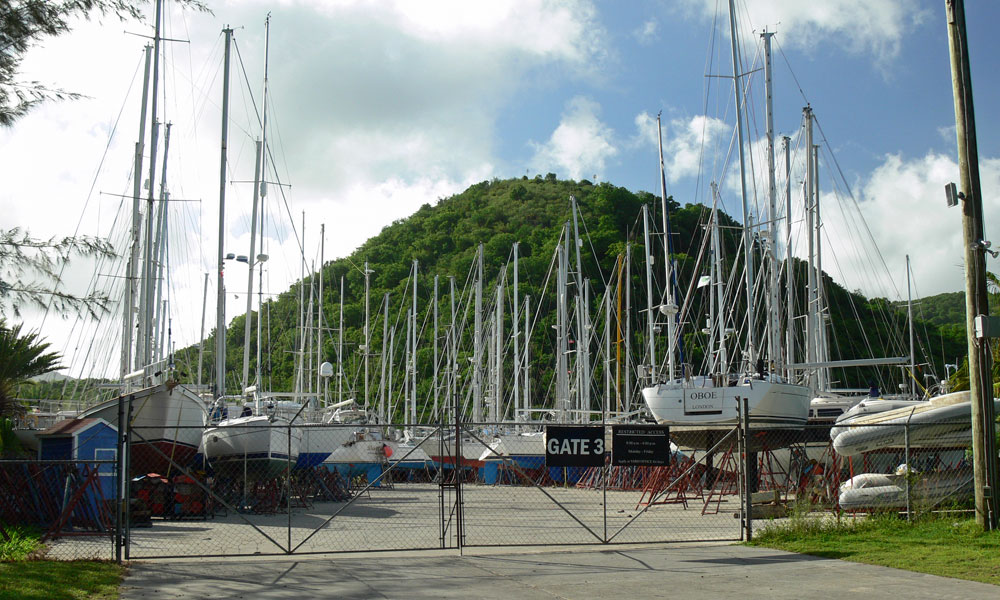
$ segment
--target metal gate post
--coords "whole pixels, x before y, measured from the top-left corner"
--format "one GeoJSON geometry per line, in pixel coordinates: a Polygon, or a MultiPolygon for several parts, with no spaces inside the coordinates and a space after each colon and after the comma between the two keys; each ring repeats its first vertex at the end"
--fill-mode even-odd
{"type": "Polygon", "coordinates": [[[457,547],[461,555],[464,543],[464,516],[462,496],[462,487],[463,471],[461,446],[462,432],[462,420],[459,412],[457,409],[457,393],[456,395],[455,442],[454,446],[455,450],[455,482],[456,504],[456,533],[457,547]]]}
{"type": "Polygon", "coordinates": [[[128,494],[126,494],[126,478],[124,468],[125,433],[123,424],[127,425],[125,418],[125,399],[123,394],[118,397],[117,419],[116,470],[115,517],[114,553],[116,562],[121,564],[123,547],[123,521],[125,506],[128,500],[128,494]]]}
{"type": "MultiPolygon", "coordinates": [[[[603,543],[607,545],[610,541],[608,537],[608,523],[607,484],[611,474],[611,467],[607,453],[607,448],[605,448],[605,459],[602,468],[602,495],[603,529],[603,543]]],[[[603,434],[605,441],[607,438],[607,424],[605,421],[602,425],[603,434]]],[[[668,444],[668,453],[669,451],[669,442],[668,444]]]]}
{"type": "MultiPolygon", "coordinates": [[[[125,479],[125,507],[124,530],[124,559],[129,561],[130,557],[131,527],[131,504],[130,499],[131,495],[130,484],[131,486],[130,471],[130,461],[132,441],[132,414],[134,402],[134,395],[128,396],[128,403],[124,428],[126,433],[124,441],[124,456],[122,460],[123,468],[122,472],[125,479]]],[[[121,429],[122,422],[118,421],[121,429]]]]}
{"type": "Polygon", "coordinates": [[[752,541],[752,500],[750,476],[751,471],[750,464],[749,439],[749,415],[748,398],[743,398],[738,400],[742,408],[740,412],[740,417],[741,435],[743,451],[743,460],[741,464],[741,468],[743,472],[743,476],[742,480],[744,485],[740,492],[743,494],[743,503],[744,521],[746,541],[752,541]]]}
{"type": "Polygon", "coordinates": [[[437,471],[436,476],[438,484],[439,504],[439,534],[440,546],[442,549],[446,548],[446,523],[447,513],[445,501],[444,457],[445,439],[445,423],[439,416],[437,427],[438,446],[437,453],[440,464],[437,471]]]}
{"type": "Polygon", "coordinates": [[[904,451],[905,479],[906,485],[905,490],[905,494],[907,521],[912,521],[912,516],[911,493],[912,467],[910,461],[910,452],[909,423],[915,409],[913,409],[904,426],[904,451]]]}
{"type": "MultiPolygon", "coordinates": [[[[287,448],[286,463],[285,484],[287,523],[287,541],[286,554],[290,554],[292,550],[292,514],[291,497],[292,493],[291,474],[292,425],[289,420],[287,431],[287,448]]],[[[300,442],[300,454],[302,450],[301,445],[302,439],[300,442]]]]}

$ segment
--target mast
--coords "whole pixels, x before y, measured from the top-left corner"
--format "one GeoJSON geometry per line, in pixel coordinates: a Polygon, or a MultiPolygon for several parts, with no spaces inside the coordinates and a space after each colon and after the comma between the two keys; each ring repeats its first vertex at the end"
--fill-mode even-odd
{"type": "Polygon", "coordinates": [[[910,257],[907,253],[906,258],[907,282],[907,308],[909,336],[909,355],[910,361],[909,365],[910,373],[910,390],[911,398],[916,398],[915,376],[916,372],[915,367],[915,345],[914,328],[912,304],[911,281],[911,274],[910,257]]]}
{"type": "MultiPolygon", "coordinates": [[[[821,235],[823,223],[821,217],[820,189],[818,172],[819,166],[819,145],[813,145],[813,175],[815,218],[816,280],[816,305],[817,341],[816,354],[818,362],[828,362],[828,356],[826,334],[826,313],[822,263],[822,246],[821,235]]],[[[820,389],[828,389],[830,385],[829,367],[821,367],[819,371],[819,383],[820,389]]]]}
{"type": "Polygon", "coordinates": [[[449,409],[444,412],[454,411],[452,418],[457,421],[459,417],[457,410],[457,405],[453,405],[451,399],[457,397],[457,372],[456,323],[455,291],[455,280],[454,276],[449,276],[449,290],[450,312],[451,319],[449,331],[449,340],[448,344],[449,364],[448,368],[449,376],[449,382],[447,392],[447,396],[448,400],[446,405],[449,409]]]}
{"type": "Polygon", "coordinates": [[[557,369],[556,406],[558,413],[557,418],[559,422],[565,422],[567,411],[569,407],[569,394],[567,376],[568,346],[566,333],[568,317],[567,302],[567,262],[569,225],[567,221],[564,226],[562,243],[557,244],[558,273],[557,280],[558,293],[557,310],[557,369]]]}
{"type": "MultiPolygon", "coordinates": [[[[583,286],[580,301],[582,327],[578,337],[578,351],[582,356],[583,367],[578,367],[581,371],[580,379],[582,387],[580,395],[581,411],[589,411],[591,407],[590,395],[591,391],[591,372],[590,351],[591,333],[592,329],[589,310],[590,304],[590,278],[583,279],[583,286]]],[[[589,418],[586,412],[580,412],[581,422],[586,422],[589,418]]]]}
{"type": "MultiPolygon", "coordinates": [[[[803,108],[806,132],[806,166],[805,199],[806,226],[808,239],[807,250],[807,325],[805,341],[806,362],[814,363],[819,361],[817,350],[818,345],[817,334],[818,329],[817,316],[817,304],[815,260],[815,213],[812,195],[814,190],[813,180],[814,176],[811,152],[813,145],[812,116],[811,107],[807,106],[803,108]]],[[[813,389],[818,389],[818,374],[815,370],[811,370],[807,381],[813,389]]]]}
{"type": "Polygon", "coordinates": [[[482,374],[481,370],[482,352],[482,307],[483,277],[483,244],[480,243],[477,250],[476,267],[477,271],[475,289],[473,355],[473,419],[476,424],[481,423],[483,419],[482,407],[482,374]]]}
{"type": "Polygon", "coordinates": [[[208,281],[209,275],[206,271],[203,289],[203,299],[202,314],[200,322],[200,338],[199,346],[197,378],[196,382],[199,387],[202,385],[202,378],[205,336],[204,331],[206,311],[207,301],[208,281]]]}
{"type": "MultiPolygon", "coordinates": [[[[138,140],[135,145],[131,238],[130,258],[128,262],[123,319],[123,328],[121,366],[121,377],[124,381],[125,376],[132,371],[132,357],[135,320],[135,304],[137,292],[139,256],[141,246],[140,237],[141,224],[140,201],[142,186],[142,169],[149,86],[152,47],[148,45],[144,49],[145,61],[139,133],[138,140]]],[[[138,346],[135,351],[138,358],[138,346]]]]}
{"type": "MultiPolygon", "coordinates": [[[[304,391],[309,394],[314,393],[312,388],[313,382],[312,376],[306,375],[312,371],[313,353],[313,348],[316,337],[315,315],[316,285],[316,277],[310,277],[309,295],[304,333],[306,334],[305,351],[302,356],[303,358],[303,374],[305,389],[304,391]]],[[[315,260],[310,265],[309,273],[315,273],[315,260]]],[[[319,400],[316,397],[314,401],[318,404],[319,400]]]]}
{"type": "MultiPolygon", "coordinates": [[[[251,330],[254,269],[255,264],[258,211],[258,191],[260,186],[261,170],[261,140],[256,140],[256,151],[254,181],[254,189],[252,205],[250,233],[250,251],[247,259],[248,265],[247,291],[244,336],[242,386],[243,394],[249,386],[249,362],[251,330]]],[[[258,335],[257,345],[260,346],[260,340],[258,335]]],[[[260,385],[259,379],[255,384],[260,385]]],[[[258,322],[261,316],[258,314],[258,322]]],[[[258,373],[259,371],[259,359],[258,361],[258,373]]]]}
{"type": "Polygon", "coordinates": [[[142,302],[142,331],[141,346],[142,358],[136,366],[146,367],[151,361],[152,354],[153,322],[153,257],[152,253],[153,227],[152,219],[154,202],[154,189],[157,145],[158,137],[157,106],[158,95],[159,55],[161,36],[162,0],[157,0],[155,4],[155,17],[152,84],[151,89],[151,117],[152,121],[148,183],[147,210],[144,256],[144,280],[142,302]]]}
{"type": "Polygon", "coordinates": [[[223,30],[225,35],[225,52],[223,76],[223,86],[220,185],[218,251],[217,292],[216,347],[216,396],[225,396],[226,331],[225,314],[224,261],[225,227],[225,202],[228,132],[228,125],[230,74],[230,62],[232,29],[227,27],[223,30]]]}
{"type": "Polygon", "coordinates": [[[378,415],[380,422],[386,422],[386,387],[387,375],[386,371],[387,349],[387,341],[389,337],[388,322],[389,300],[389,292],[384,293],[384,312],[381,360],[381,375],[379,392],[380,392],[378,415]]]}
{"type": "MultiPolygon", "coordinates": [[[[605,357],[604,364],[605,365],[604,374],[605,389],[603,407],[603,420],[607,421],[610,408],[611,394],[611,334],[612,330],[611,309],[611,285],[606,287],[604,300],[605,308],[605,344],[604,353],[605,357]]],[[[622,255],[619,254],[619,262],[622,255]]]]}
{"type": "Polygon", "coordinates": [[[657,379],[656,374],[656,364],[654,329],[654,317],[652,291],[652,260],[650,244],[649,224],[648,205],[643,204],[642,210],[644,233],[644,245],[646,269],[647,307],[647,321],[648,329],[647,334],[650,384],[655,383],[657,379]]]}
{"type": "Polygon", "coordinates": [[[615,352],[615,408],[618,413],[623,412],[623,403],[621,382],[622,380],[622,345],[624,340],[622,329],[622,305],[624,293],[623,289],[624,265],[624,256],[620,253],[616,258],[616,264],[617,278],[615,300],[616,298],[615,317],[616,317],[614,338],[615,352]]]}
{"type": "Polygon", "coordinates": [[[325,263],[325,222],[320,229],[320,262],[318,282],[317,309],[316,340],[316,368],[315,372],[316,390],[317,395],[322,392],[320,369],[322,363],[323,329],[323,308],[324,304],[323,289],[323,275],[325,263]]]}
{"type": "Polygon", "coordinates": [[[404,373],[403,390],[404,394],[403,421],[404,424],[409,422],[409,416],[411,401],[411,394],[415,393],[411,388],[411,341],[414,331],[412,309],[408,308],[406,322],[406,337],[404,345],[404,373]]]}
{"type": "Polygon", "coordinates": [[[664,242],[664,257],[666,306],[661,308],[667,317],[668,339],[668,353],[667,357],[668,369],[668,381],[673,381],[675,377],[676,316],[678,309],[674,295],[670,249],[669,207],[666,194],[665,171],[662,145],[661,116],[658,112],[657,119],[662,211],[662,219],[664,242]]]}
{"type": "Polygon", "coordinates": [[[524,357],[524,384],[523,405],[525,413],[525,419],[530,421],[530,318],[530,296],[526,295],[524,302],[524,326],[525,334],[524,357]]]}
{"type": "Polygon", "coordinates": [[[767,325],[768,341],[768,356],[773,363],[780,361],[780,348],[778,284],[778,265],[776,257],[777,239],[777,196],[775,172],[773,98],[772,78],[773,74],[771,48],[771,39],[774,33],[765,31],[761,34],[764,44],[765,65],[766,127],[767,156],[768,204],[767,254],[769,282],[767,299],[768,319],[767,325]]]}
{"type": "Polygon", "coordinates": [[[495,323],[494,333],[495,337],[494,364],[494,413],[495,421],[499,422],[503,420],[502,366],[503,362],[503,288],[505,272],[501,272],[498,278],[496,290],[495,323]]]}
{"type": "Polygon", "coordinates": [[[370,275],[373,271],[369,267],[369,263],[365,260],[364,267],[365,291],[365,310],[363,359],[364,365],[364,410],[369,411],[369,368],[370,346],[370,302],[369,298],[370,286],[370,275]]]}
{"type": "MultiPolygon", "coordinates": [[[[389,401],[388,412],[386,416],[386,422],[390,421],[395,411],[395,403],[392,396],[393,392],[394,358],[395,336],[396,328],[395,325],[390,329],[389,336],[388,369],[388,378],[387,387],[389,395],[389,401]]],[[[407,323],[409,322],[407,318],[407,323]]],[[[405,415],[405,407],[404,412],[405,415]]]]}
{"type": "Polygon", "coordinates": [[[433,395],[433,416],[434,422],[439,422],[439,389],[438,385],[439,363],[439,350],[438,329],[439,311],[438,307],[439,295],[439,275],[435,274],[433,281],[433,352],[433,379],[432,383],[433,395]]]}
{"type": "Polygon", "coordinates": [[[340,293],[339,297],[340,301],[339,314],[338,337],[338,403],[343,402],[343,379],[344,375],[343,368],[343,315],[344,293],[344,278],[342,274],[340,281],[340,293]]]}
{"type": "Polygon", "coordinates": [[[589,407],[589,330],[587,326],[587,322],[589,315],[589,307],[584,299],[585,289],[585,283],[582,272],[581,251],[582,241],[579,235],[577,202],[574,196],[570,196],[572,208],[573,226],[576,266],[575,280],[578,303],[577,320],[577,329],[576,364],[578,384],[578,408],[582,410],[585,406],[589,407]]]}
{"type": "MultiPolygon", "coordinates": [[[[520,405],[520,392],[519,388],[520,364],[519,338],[521,334],[520,332],[519,311],[519,270],[518,265],[519,243],[514,241],[513,250],[514,259],[513,266],[513,290],[512,313],[513,343],[513,384],[512,388],[513,396],[512,405],[515,412],[514,416],[516,421],[516,412],[520,405]]],[[[527,418],[526,413],[523,417],[527,418]]]]}
{"type": "Polygon", "coordinates": [[[792,245],[791,180],[790,155],[790,139],[787,135],[782,137],[785,160],[785,199],[786,203],[785,214],[785,245],[786,255],[785,260],[786,280],[785,284],[786,296],[786,341],[784,353],[785,375],[790,382],[793,374],[791,368],[787,366],[795,362],[795,325],[794,292],[793,284],[794,276],[792,245]]]}
{"type": "Polygon", "coordinates": [[[305,329],[306,324],[305,321],[306,307],[304,289],[305,291],[305,266],[306,262],[305,255],[305,214],[303,210],[302,215],[302,244],[300,250],[301,255],[300,270],[299,293],[299,327],[298,332],[299,338],[298,367],[296,376],[295,393],[303,393],[303,380],[305,357],[306,340],[305,329]]]}
{"type": "MultiPolygon", "coordinates": [[[[264,209],[263,204],[266,193],[267,123],[267,114],[270,12],[265,20],[265,43],[264,76],[262,96],[261,133],[261,142],[257,149],[257,161],[260,165],[259,177],[255,178],[254,201],[255,208],[259,203],[260,209],[260,216],[258,225],[262,250],[264,242],[264,209]]],[[[262,365],[262,332],[263,310],[262,295],[263,263],[267,257],[262,253],[259,261],[258,254],[252,249],[248,258],[250,279],[256,264],[258,271],[258,302],[255,382],[258,388],[264,387],[261,375],[262,365]]],[[[251,316],[248,310],[247,319],[251,316]]]]}
{"type": "Polygon", "coordinates": [[[724,377],[728,377],[728,353],[726,341],[726,334],[725,319],[722,315],[722,309],[724,305],[725,287],[722,280],[723,268],[723,259],[721,251],[720,231],[718,217],[718,187],[714,180],[711,184],[713,199],[711,239],[714,260],[712,265],[714,294],[710,293],[711,298],[712,322],[718,342],[718,373],[724,377]]]}
{"type": "Polygon", "coordinates": [[[413,292],[411,354],[411,402],[409,419],[405,419],[412,425],[416,423],[416,401],[417,379],[416,375],[417,367],[417,339],[418,335],[417,322],[417,309],[418,262],[415,258],[413,261],[413,292]]]}
{"type": "Polygon", "coordinates": [[[155,245],[155,297],[152,303],[156,310],[153,330],[159,338],[152,348],[151,363],[160,360],[164,357],[164,344],[162,340],[166,328],[162,325],[166,319],[166,309],[163,299],[163,285],[167,256],[168,194],[166,184],[167,164],[171,124],[167,123],[165,127],[163,166],[161,170],[161,176],[159,205],[157,213],[157,237],[155,245]]]}
{"type": "Polygon", "coordinates": [[[734,91],[736,105],[742,205],[743,225],[743,243],[744,247],[746,282],[745,280],[748,326],[747,349],[748,368],[752,369],[758,354],[755,326],[756,321],[753,290],[754,274],[753,251],[753,238],[751,234],[751,225],[747,193],[744,140],[743,107],[743,94],[741,84],[740,62],[739,57],[734,0],[729,0],[734,91]]]}
{"type": "Polygon", "coordinates": [[[631,395],[632,391],[631,384],[631,323],[631,276],[630,272],[631,266],[631,242],[626,242],[625,267],[626,278],[625,293],[625,387],[625,411],[631,410],[631,395]]]}

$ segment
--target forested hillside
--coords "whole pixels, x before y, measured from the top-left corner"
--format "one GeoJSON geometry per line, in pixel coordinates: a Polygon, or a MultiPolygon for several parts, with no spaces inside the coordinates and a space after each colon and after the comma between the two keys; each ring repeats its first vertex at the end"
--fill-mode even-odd
{"type": "MultiPolygon", "coordinates": [[[[322,359],[338,365],[339,313],[343,304],[343,355],[345,396],[363,400],[365,288],[364,265],[368,263],[370,278],[369,400],[373,402],[380,384],[383,331],[389,330],[394,368],[402,374],[408,309],[413,305],[413,261],[417,261],[417,396],[423,404],[430,402],[433,367],[433,279],[438,276],[438,338],[442,354],[446,328],[451,323],[449,277],[454,278],[461,345],[459,368],[467,371],[471,348],[471,288],[478,245],[484,244],[484,311],[493,317],[498,275],[505,277],[503,321],[505,370],[513,370],[509,351],[512,332],[512,247],[518,241],[519,307],[529,295],[534,326],[530,342],[533,397],[551,404],[555,346],[554,251],[566,225],[572,237],[571,195],[578,202],[582,278],[589,279],[588,296],[591,332],[594,396],[603,395],[605,318],[602,298],[607,290],[613,305],[611,360],[619,365],[628,330],[634,366],[644,361],[646,292],[642,206],[648,206],[651,226],[662,223],[660,198],[644,192],[637,193],[606,183],[562,181],[551,174],[543,177],[485,181],[389,225],[347,257],[326,262],[322,272],[322,359]],[[632,268],[618,276],[628,244],[632,268]],[[628,285],[632,312],[626,319],[622,304],[628,285]]],[[[905,309],[885,299],[866,299],[825,278],[825,290],[830,299],[830,359],[902,356],[908,347],[905,309]]],[[[671,254],[677,266],[677,303],[683,305],[684,332],[681,360],[699,370],[707,339],[701,331],[709,310],[707,293],[691,284],[707,271],[709,262],[701,248],[711,210],[701,205],[681,205],[670,199],[671,254]]],[[[277,391],[291,391],[295,385],[296,361],[302,338],[299,329],[301,284],[307,308],[311,293],[318,293],[319,274],[311,275],[264,306],[263,387],[277,391]]],[[[964,338],[941,334],[938,325],[946,322],[928,319],[917,324],[922,349],[930,371],[943,374],[943,364],[964,353],[964,338]]],[[[234,318],[227,333],[227,389],[237,392],[242,365],[244,317],[234,318]]],[[[838,372],[834,378],[841,387],[865,387],[873,377],[894,386],[906,376],[898,367],[838,372]]],[[[728,267],[741,255],[738,223],[721,213],[722,254],[728,267]]],[[[653,306],[663,299],[662,236],[652,232],[653,306]]],[[[178,367],[188,381],[196,371],[197,347],[177,352],[178,367]]],[[[214,364],[212,340],[205,343],[205,365],[214,364]]],[[[390,396],[402,394],[402,375],[398,373],[390,396]]],[[[656,328],[657,345],[666,346],[666,329],[656,328]]],[[[309,321],[314,332],[319,311],[314,305],[309,321]]],[[[804,281],[805,265],[796,263],[797,279],[804,281]]],[[[805,303],[805,291],[796,289],[797,305],[805,303]]],[[[575,247],[570,246],[570,268],[575,271],[575,247]]],[[[620,390],[622,375],[615,373],[613,389],[620,390]]],[[[332,391],[337,389],[337,376],[329,380],[332,391]]]]}

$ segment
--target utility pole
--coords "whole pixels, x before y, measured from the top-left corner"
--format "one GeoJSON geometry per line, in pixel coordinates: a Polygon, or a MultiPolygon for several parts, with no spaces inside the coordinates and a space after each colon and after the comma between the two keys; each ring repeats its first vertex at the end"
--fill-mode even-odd
{"type": "Polygon", "coordinates": [[[985,255],[988,245],[983,236],[982,204],[971,79],[963,0],[945,0],[955,106],[958,156],[962,204],[965,251],[966,299],[971,414],[973,439],[973,468],[977,522],[986,530],[997,529],[997,516],[993,495],[997,479],[997,453],[994,435],[995,412],[992,397],[991,370],[986,328],[989,312],[985,273],[985,255]],[[983,327],[976,328],[977,319],[983,327]]]}

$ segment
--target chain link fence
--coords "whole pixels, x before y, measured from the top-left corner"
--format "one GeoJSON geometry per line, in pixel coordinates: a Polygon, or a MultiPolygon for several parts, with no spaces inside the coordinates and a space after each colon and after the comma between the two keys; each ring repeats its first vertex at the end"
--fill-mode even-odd
{"type": "Polygon", "coordinates": [[[557,466],[553,459],[553,430],[541,425],[494,423],[384,426],[349,424],[288,425],[254,417],[205,428],[173,428],[167,438],[163,428],[130,427],[123,468],[114,451],[91,460],[0,460],[0,526],[31,526],[42,532],[46,556],[58,558],[143,559],[174,557],[215,557],[499,546],[605,544],[745,539],[756,528],[794,518],[893,511],[910,516],[929,511],[969,509],[972,495],[969,422],[897,423],[844,427],[825,425],[785,428],[724,424],[669,428],[669,445],[658,447],[655,465],[620,460],[625,448],[615,428],[636,426],[591,425],[596,459],[584,466],[557,466]],[[119,467],[128,476],[119,483],[119,467]]]}
{"type": "Polygon", "coordinates": [[[749,512],[758,528],[783,519],[808,518],[832,513],[860,517],[873,513],[892,512],[911,518],[933,511],[971,511],[973,507],[973,474],[970,448],[972,437],[969,420],[936,420],[932,423],[889,423],[842,426],[810,425],[803,429],[773,429],[758,433],[758,444],[751,429],[747,467],[749,512]]]}
{"type": "Polygon", "coordinates": [[[0,536],[6,541],[14,528],[29,528],[41,533],[42,548],[33,556],[59,560],[93,559],[110,560],[115,558],[115,542],[118,524],[115,507],[117,479],[117,460],[0,460],[0,536]]]}

